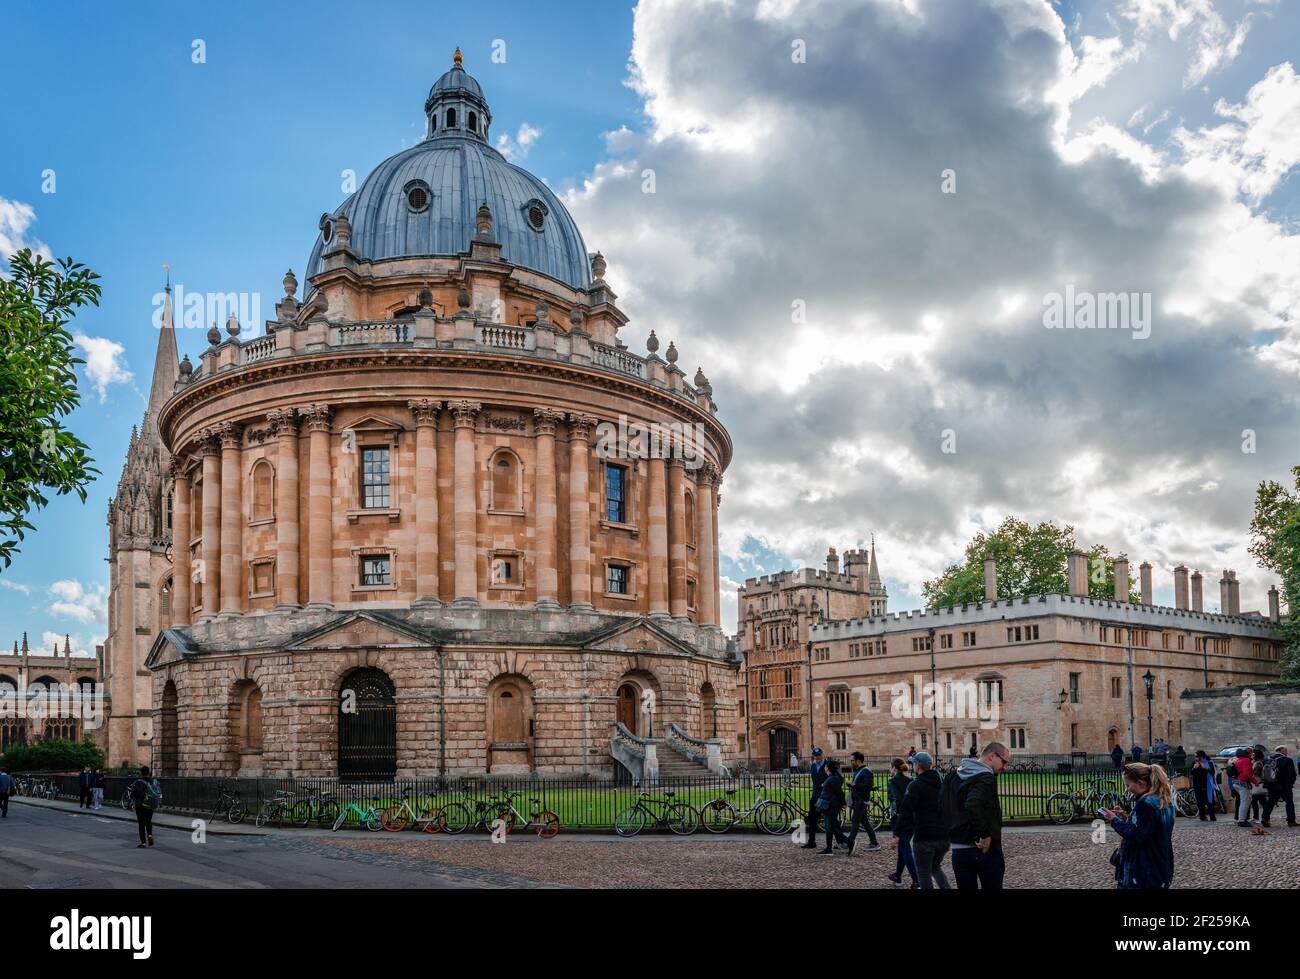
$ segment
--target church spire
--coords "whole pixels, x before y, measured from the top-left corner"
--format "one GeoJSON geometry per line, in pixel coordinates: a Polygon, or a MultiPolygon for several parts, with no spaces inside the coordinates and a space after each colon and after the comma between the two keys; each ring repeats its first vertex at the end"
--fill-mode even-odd
{"type": "Polygon", "coordinates": [[[172,394],[179,375],[179,358],[174,323],[174,313],[170,280],[170,267],[164,263],[164,268],[167,272],[167,283],[165,287],[165,297],[152,377],[148,407],[146,413],[145,428],[155,427],[160,409],[172,394]]]}
{"type": "Polygon", "coordinates": [[[877,586],[881,584],[874,542],[874,533],[871,537],[869,562],[868,581],[869,586],[877,586]]]}

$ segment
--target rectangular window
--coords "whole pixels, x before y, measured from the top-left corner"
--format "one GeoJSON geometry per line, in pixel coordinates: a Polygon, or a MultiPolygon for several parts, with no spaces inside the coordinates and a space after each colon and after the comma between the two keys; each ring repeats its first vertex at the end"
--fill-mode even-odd
{"type": "Polygon", "coordinates": [[[973,630],[967,632],[963,632],[963,646],[967,648],[976,646],[976,634],[973,630]]]}
{"type": "Polygon", "coordinates": [[[878,694],[876,688],[871,688],[870,693],[870,706],[874,708],[878,707],[878,694]]]}
{"type": "Polygon", "coordinates": [[[847,731],[835,731],[835,742],[837,750],[845,750],[847,747],[847,731]]]}
{"type": "MultiPolygon", "coordinates": [[[[689,579],[687,581],[687,605],[689,609],[696,609],[696,581],[689,579]]],[[[778,644],[774,642],[773,645],[778,644]]]]}
{"type": "Polygon", "coordinates": [[[392,584],[390,558],[386,555],[379,556],[365,556],[361,558],[360,578],[362,586],[384,586],[392,584]]]}
{"type": "Polygon", "coordinates": [[[607,565],[607,592],[613,594],[628,594],[628,568],[620,565],[607,565]]]}
{"type": "Polygon", "coordinates": [[[784,695],[785,699],[794,699],[794,690],[793,669],[784,669],[784,695]]]}
{"type": "Polygon", "coordinates": [[[1079,725],[1076,723],[1071,723],[1071,748],[1076,749],[1079,747],[1078,732],[1079,725]]]}
{"type": "Polygon", "coordinates": [[[366,508],[386,508],[390,507],[390,451],[387,446],[377,448],[363,448],[362,453],[362,506],[366,508]]]}
{"type": "Polygon", "coordinates": [[[606,519],[611,522],[626,523],[626,469],[620,465],[606,464],[605,468],[606,512],[606,519]]]}
{"type": "Polygon", "coordinates": [[[830,715],[835,716],[846,716],[849,711],[849,691],[841,689],[828,691],[828,710],[830,715]]]}
{"type": "Polygon", "coordinates": [[[1076,704],[1080,702],[1080,673],[1069,673],[1069,696],[1070,702],[1076,704]]]}
{"type": "Polygon", "coordinates": [[[253,594],[266,594],[274,591],[273,575],[274,565],[270,560],[253,564],[252,568],[253,576],[253,594]]]}
{"type": "Polygon", "coordinates": [[[759,672],[759,698],[764,701],[770,699],[768,680],[768,671],[764,670],[759,672]]]}
{"type": "Polygon", "coordinates": [[[953,649],[953,634],[945,634],[940,637],[940,650],[953,649]]]}
{"type": "Polygon", "coordinates": [[[1110,691],[1111,697],[1117,699],[1122,696],[1122,682],[1120,677],[1112,677],[1110,681],[1110,691]]]}

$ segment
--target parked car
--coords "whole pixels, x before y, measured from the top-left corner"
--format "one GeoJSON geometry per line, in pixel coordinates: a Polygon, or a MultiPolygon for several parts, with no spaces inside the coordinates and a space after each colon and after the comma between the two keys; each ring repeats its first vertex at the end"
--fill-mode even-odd
{"type": "Polygon", "coordinates": [[[1237,750],[1242,749],[1249,751],[1253,751],[1253,745],[1247,744],[1239,744],[1237,745],[1231,745],[1224,748],[1216,755],[1217,759],[1230,759],[1235,757],[1237,750]]]}

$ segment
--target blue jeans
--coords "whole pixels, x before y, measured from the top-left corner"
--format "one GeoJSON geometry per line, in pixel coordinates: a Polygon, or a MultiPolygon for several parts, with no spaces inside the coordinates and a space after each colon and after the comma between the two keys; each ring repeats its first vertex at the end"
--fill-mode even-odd
{"type": "Polygon", "coordinates": [[[972,846],[952,849],[951,854],[952,865],[958,890],[1003,889],[1003,879],[1005,871],[1005,861],[1001,849],[992,849],[983,855],[977,847],[972,846]]]}
{"type": "Polygon", "coordinates": [[[906,869],[913,882],[918,883],[917,869],[911,846],[911,835],[897,835],[896,822],[891,825],[891,830],[898,840],[896,867],[894,876],[901,878],[903,870],[906,869]]]}

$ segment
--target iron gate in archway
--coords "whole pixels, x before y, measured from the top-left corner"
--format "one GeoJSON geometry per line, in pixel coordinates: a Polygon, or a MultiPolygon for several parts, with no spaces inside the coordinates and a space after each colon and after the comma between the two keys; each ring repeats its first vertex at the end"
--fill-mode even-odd
{"type": "Polygon", "coordinates": [[[379,669],[359,668],[347,674],[340,684],[338,723],[338,773],[340,777],[367,778],[392,778],[396,772],[396,708],[395,689],[389,677],[379,669]]]}

